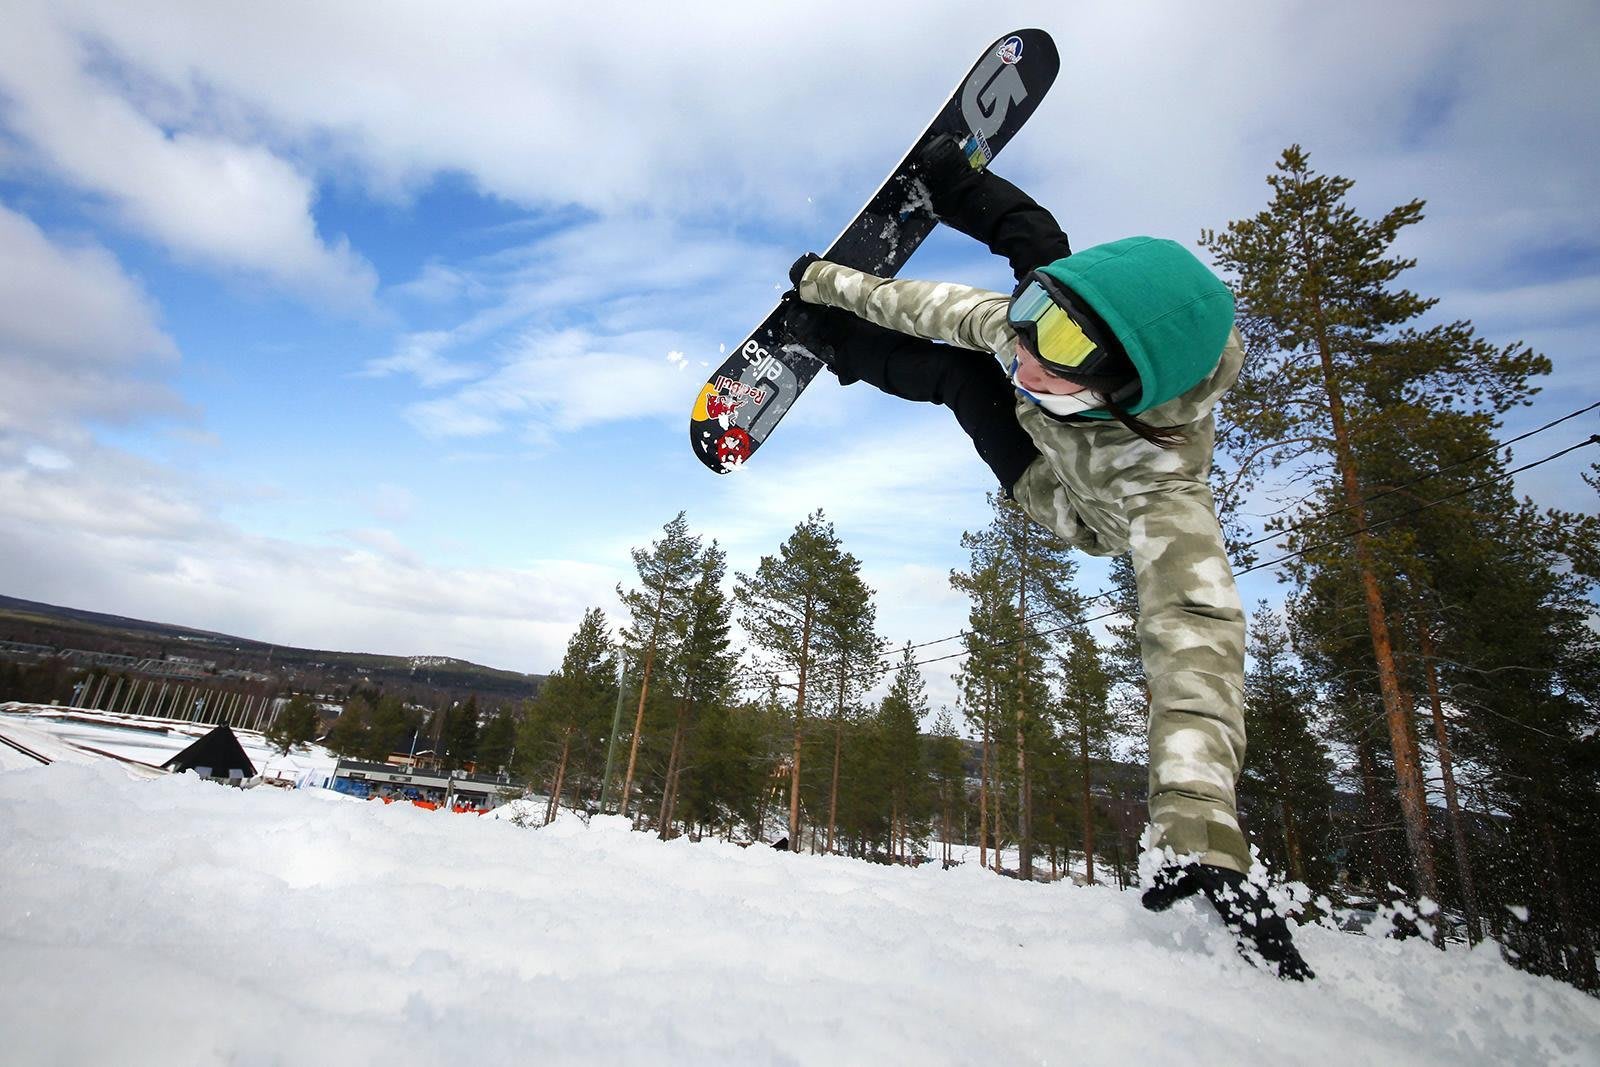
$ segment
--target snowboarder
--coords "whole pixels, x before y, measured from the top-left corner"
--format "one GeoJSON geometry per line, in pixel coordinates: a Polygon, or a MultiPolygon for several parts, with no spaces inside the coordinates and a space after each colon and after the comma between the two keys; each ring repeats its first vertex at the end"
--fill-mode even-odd
{"type": "Polygon", "coordinates": [[[1136,236],[1074,253],[1054,217],[1014,185],[986,170],[972,168],[953,138],[936,139],[918,159],[933,211],[944,222],[1008,260],[1019,283],[1011,295],[954,284],[882,279],[807,255],[794,263],[786,324],[792,338],[826,363],[844,385],[863,380],[894,396],[949,407],[1002,488],[1030,517],[1093,556],[1131,553],[1140,601],[1138,631],[1150,698],[1149,810],[1155,845],[1166,858],[1141,899],[1157,912],[1186,896],[1203,893],[1235,935],[1248,958],[1254,952],[1281,978],[1311,978],[1283,920],[1246,876],[1251,858],[1236,813],[1235,787],[1245,750],[1242,698],[1245,623],[1208,485],[1214,438],[1213,408],[1238,375],[1243,358],[1231,291],[1194,256],[1175,242],[1136,236]]]}

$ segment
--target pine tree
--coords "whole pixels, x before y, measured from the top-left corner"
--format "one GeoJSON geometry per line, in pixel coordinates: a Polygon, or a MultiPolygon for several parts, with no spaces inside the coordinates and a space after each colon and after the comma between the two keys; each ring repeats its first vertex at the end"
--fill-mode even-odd
{"type": "Polygon", "coordinates": [[[916,665],[913,648],[907,642],[892,677],[890,688],[880,704],[877,716],[884,757],[884,779],[890,805],[890,857],[908,861],[910,845],[926,841],[926,771],[919,726],[928,711],[924,680],[916,665]]]}
{"type": "MultiPolygon", "coordinates": [[[[739,575],[735,595],[741,610],[741,622],[756,647],[766,653],[768,669],[797,676],[790,771],[789,839],[791,851],[800,849],[800,808],[802,756],[808,695],[807,687],[815,664],[817,632],[821,617],[839,582],[860,566],[854,557],[844,552],[832,526],[819,509],[798,526],[775,555],[761,557],[754,575],[739,575]]],[[[813,692],[808,699],[818,700],[813,692]]]]}
{"type": "Polygon", "coordinates": [[[483,730],[478,743],[478,760],[481,772],[493,774],[502,772],[510,760],[515,743],[516,723],[510,710],[501,708],[495,713],[483,730]]]}
{"type": "Polygon", "coordinates": [[[1251,816],[1259,846],[1278,869],[1287,871],[1290,878],[1326,891],[1332,879],[1331,816],[1333,798],[1331,760],[1314,731],[1315,694],[1294,659],[1284,621],[1262,602],[1253,614],[1248,636],[1249,671],[1246,676],[1245,722],[1251,752],[1240,782],[1240,809],[1251,816]],[[1275,832],[1265,833],[1269,822],[1275,832]]]}
{"type": "Polygon", "coordinates": [[[980,740],[978,845],[980,866],[988,866],[991,840],[996,870],[1000,867],[999,795],[995,738],[1001,724],[1011,719],[1015,701],[1005,699],[1016,692],[1009,683],[1014,665],[1007,651],[1016,646],[1020,634],[1015,609],[1003,576],[1003,561],[976,557],[970,572],[952,572],[951,584],[967,593],[970,601],[967,631],[961,636],[966,655],[956,679],[966,719],[980,740]]]}
{"type": "Polygon", "coordinates": [[[385,762],[391,754],[403,748],[410,737],[412,721],[400,697],[390,694],[381,694],[371,708],[361,755],[374,762],[385,762]]]}
{"type": "Polygon", "coordinates": [[[937,799],[942,850],[941,863],[946,869],[954,863],[952,847],[957,839],[956,827],[963,824],[966,806],[966,745],[957,733],[949,708],[943,708],[936,719],[929,754],[930,774],[937,799]]]}
{"type": "Polygon", "coordinates": [[[685,633],[691,591],[698,572],[700,539],[689,535],[686,514],[680,511],[664,528],[664,535],[648,549],[632,549],[632,555],[640,586],[627,592],[619,585],[616,592],[631,616],[631,624],[622,631],[623,645],[631,661],[637,665],[640,687],[619,809],[619,813],[626,816],[633,787],[651,682],[658,656],[672,654],[685,633]]]}
{"type": "Polygon", "coordinates": [[[456,704],[446,714],[444,729],[444,754],[452,768],[462,768],[476,760],[478,735],[480,728],[480,713],[476,694],[471,694],[466,701],[456,704]]]}
{"type": "Polygon", "coordinates": [[[265,732],[265,739],[284,756],[296,745],[303,745],[315,740],[319,726],[316,703],[309,697],[302,694],[296,694],[289,699],[265,732]]]}
{"type": "Polygon", "coordinates": [[[1067,623],[1082,616],[1082,599],[1071,584],[1077,567],[1065,542],[1027,517],[1015,503],[992,494],[988,497],[993,513],[989,525],[983,531],[962,534],[962,546],[971,552],[972,571],[952,573],[952,585],[972,595],[975,576],[986,571],[1006,584],[1015,607],[1016,635],[1009,653],[1014,669],[1008,684],[1015,694],[1013,721],[1007,733],[1016,766],[1019,857],[1021,877],[1032,879],[1031,782],[1028,765],[1030,749],[1037,745],[1047,697],[1043,683],[1045,655],[1059,639],[1067,623]]]}
{"type": "Polygon", "coordinates": [[[1129,758],[1140,763],[1148,762],[1148,727],[1150,699],[1142,665],[1142,650],[1137,631],[1138,605],[1136,582],[1131,555],[1125,554],[1112,558],[1109,577],[1111,584],[1107,605],[1118,614],[1105,625],[1110,641],[1102,650],[1104,663],[1112,689],[1112,706],[1116,720],[1115,731],[1125,742],[1129,758]]]}
{"type": "Polygon", "coordinates": [[[1109,759],[1116,720],[1109,706],[1111,676],[1098,643],[1085,627],[1075,627],[1069,631],[1059,661],[1061,688],[1056,708],[1057,721],[1065,747],[1075,753],[1080,790],[1081,839],[1085,858],[1087,883],[1094,883],[1094,807],[1092,799],[1094,762],[1109,759]]]}
{"type": "Polygon", "coordinates": [[[838,820],[839,794],[845,731],[850,723],[859,719],[860,701],[877,683],[883,674],[882,643],[876,632],[876,608],[871,590],[861,579],[857,560],[847,557],[831,592],[824,600],[817,627],[818,662],[823,671],[818,686],[825,686],[831,707],[832,733],[831,775],[828,788],[826,850],[833,853],[838,820]]]}
{"type": "Polygon", "coordinates": [[[676,717],[658,819],[662,839],[670,838],[676,802],[691,737],[689,732],[700,710],[727,702],[736,658],[730,650],[730,612],[722,585],[726,569],[726,555],[715,541],[700,555],[698,577],[689,597],[685,639],[669,667],[678,696],[676,717]]]}
{"type": "Polygon", "coordinates": [[[1422,201],[1400,205],[1375,222],[1361,218],[1344,200],[1353,182],[1312,172],[1306,153],[1295,145],[1285,151],[1269,184],[1275,194],[1269,207],[1252,218],[1231,222],[1224,234],[1206,230],[1201,241],[1234,276],[1242,329],[1253,357],[1223,404],[1227,427],[1220,438],[1239,460],[1241,477],[1248,485],[1255,460],[1266,457],[1276,467],[1298,459],[1330,461],[1354,535],[1353,549],[1386,719],[1415,881],[1420,894],[1438,896],[1420,762],[1408,720],[1363,499],[1370,491],[1357,460],[1357,445],[1371,420],[1388,416],[1369,386],[1392,375],[1390,364],[1410,363],[1409,397],[1422,405],[1507,408],[1528,396],[1527,376],[1548,370],[1548,364],[1519,344],[1497,349],[1475,337],[1469,324],[1459,322],[1426,328],[1411,325],[1435,303],[1391,284],[1415,261],[1392,257],[1388,251],[1403,229],[1422,220],[1422,201]]]}
{"type": "Polygon", "coordinates": [[[324,742],[327,748],[338,757],[355,757],[362,753],[368,745],[369,723],[372,707],[371,703],[365,696],[357,694],[347,700],[341,712],[330,728],[324,742]]]}
{"type": "Polygon", "coordinates": [[[570,782],[578,783],[571,806],[578,808],[583,780],[596,781],[601,775],[601,739],[609,729],[617,695],[616,662],[606,617],[600,608],[588,608],[568,642],[560,667],[547,678],[537,697],[532,701],[518,729],[516,743],[518,773],[531,780],[542,779],[548,783],[545,822],[553,821],[570,782]]]}

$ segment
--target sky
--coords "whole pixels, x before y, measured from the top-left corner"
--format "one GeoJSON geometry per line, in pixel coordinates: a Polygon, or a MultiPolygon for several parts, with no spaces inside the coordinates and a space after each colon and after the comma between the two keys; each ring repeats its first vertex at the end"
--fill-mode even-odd
{"type": "MultiPolygon", "coordinates": [[[[1030,24],[1052,32],[1064,59],[1055,89],[994,167],[1055,211],[1079,248],[1141,232],[1185,241],[1266,206],[1266,177],[1285,146],[1301,143],[1317,170],[1356,179],[1350,201],[1369,217],[1416,197],[1429,205],[1397,249],[1419,260],[1404,282],[1496,343],[1528,342],[1556,365],[1540,397],[1506,421],[1508,436],[1600,399],[1593,354],[1600,319],[1600,9],[1589,3],[1114,3],[701,5],[598,12],[586,5],[279,2],[275,4],[0,0],[0,593],[317,648],[456,657],[528,673],[553,670],[585,607],[619,618],[615,585],[632,581],[628,548],[647,545],[678,511],[728,551],[732,583],[819,508],[862,562],[888,640],[925,642],[963,629],[967,609],[946,578],[964,562],[959,535],[984,523],[990,477],[946,413],[819,379],[747,469],[719,479],[690,454],[686,417],[704,377],[771,307],[797,254],[828,245],[991,38],[1030,24]]],[[[933,235],[901,274],[1009,289],[1006,266],[958,234],[933,235]]],[[[1530,472],[1518,486],[1542,503],[1594,510],[1582,453],[1530,472]]],[[[1600,429],[1595,414],[1519,445],[1518,460],[1536,459],[1600,429]]],[[[934,706],[955,699],[946,663],[924,669],[934,706]]],[[[1246,603],[1283,594],[1270,574],[1242,582],[1246,603]]],[[[1104,563],[1083,560],[1082,587],[1103,589],[1104,563]]]]}

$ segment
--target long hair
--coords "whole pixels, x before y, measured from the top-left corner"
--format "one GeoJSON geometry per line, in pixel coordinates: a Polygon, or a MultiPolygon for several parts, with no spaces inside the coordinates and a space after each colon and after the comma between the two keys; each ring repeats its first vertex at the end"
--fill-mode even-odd
{"type": "Polygon", "coordinates": [[[1130,413],[1120,402],[1104,397],[1104,406],[1120,424],[1142,439],[1164,449],[1176,448],[1187,441],[1187,435],[1178,427],[1163,427],[1150,424],[1130,413]]]}

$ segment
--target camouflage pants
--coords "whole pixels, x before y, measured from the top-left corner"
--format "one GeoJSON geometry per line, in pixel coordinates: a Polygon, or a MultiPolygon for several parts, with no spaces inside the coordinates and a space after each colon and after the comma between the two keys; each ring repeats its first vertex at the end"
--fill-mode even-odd
{"type": "MultiPolygon", "coordinates": [[[[1018,503],[1034,519],[1076,547],[1099,557],[1130,553],[1139,595],[1138,633],[1149,696],[1149,809],[1157,846],[1243,873],[1249,866],[1248,849],[1236,815],[1236,784],[1246,749],[1243,716],[1244,617],[1208,485],[1214,436],[1210,407],[1235,377],[1243,354],[1235,334],[1214,378],[1155,415],[1159,425],[1181,424],[1186,441],[1175,449],[1160,449],[1113,421],[1060,422],[1024,400],[1013,403],[1014,416],[1040,452],[1010,489],[1018,503]]],[[[1005,319],[1008,296],[960,285],[881,279],[824,262],[810,267],[799,288],[801,299],[842,308],[890,330],[972,350],[971,359],[987,359],[985,352],[1008,357],[1015,336],[1005,319]]],[[[1001,378],[1007,401],[1015,397],[1001,378]]]]}

